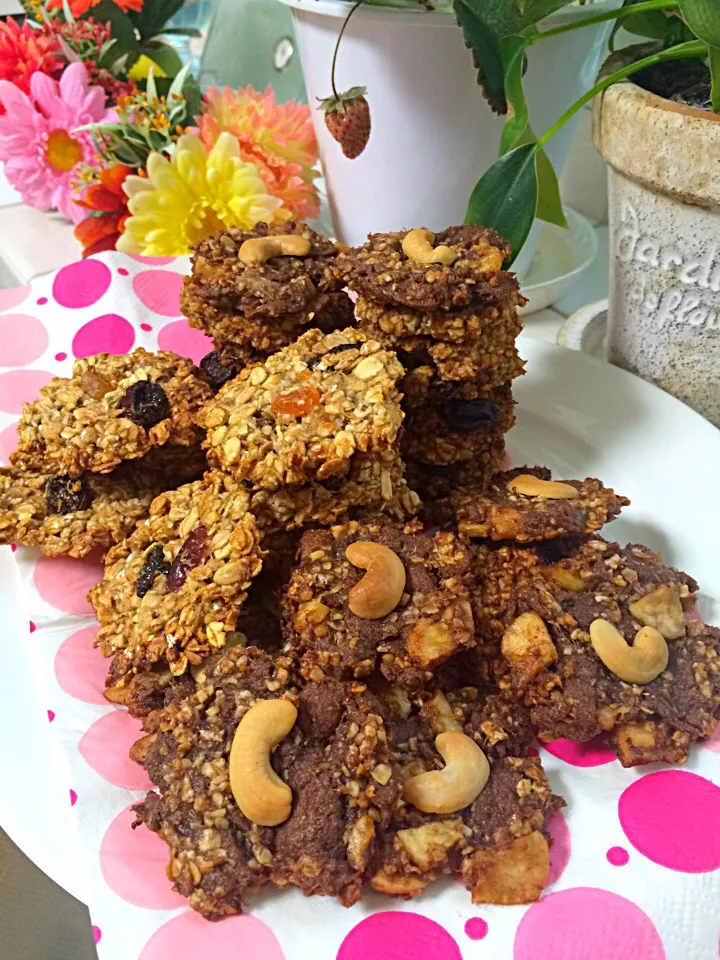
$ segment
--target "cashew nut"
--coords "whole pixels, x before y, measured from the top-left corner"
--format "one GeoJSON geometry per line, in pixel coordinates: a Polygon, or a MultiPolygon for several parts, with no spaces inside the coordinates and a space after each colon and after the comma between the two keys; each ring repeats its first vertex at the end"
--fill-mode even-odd
{"type": "Polygon", "coordinates": [[[666,669],[669,655],[667,643],[662,634],[652,627],[646,626],[637,632],[632,647],[628,644],[620,631],[607,620],[598,617],[590,625],[590,640],[597,654],[606,667],[623,681],[635,684],[645,684],[654,680],[666,669]]]}
{"type": "Polygon", "coordinates": [[[306,238],[298,235],[289,234],[282,235],[252,238],[245,241],[241,246],[238,252],[238,257],[243,264],[252,265],[265,263],[269,259],[276,256],[296,256],[303,257],[309,254],[311,247],[310,241],[306,238]]]}
{"type": "Polygon", "coordinates": [[[352,565],[367,570],[365,575],[348,593],[349,608],[353,614],[364,619],[380,619],[395,609],[402,598],[406,582],[406,574],[404,566],[399,556],[387,546],[371,541],[356,541],[346,548],[346,558],[352,565]]]}
{"type": "Polygon", "coordinates": [[[404,236],[401,246],[403,251],[407,257],[423,264],[439,263],[449,266],[457,259],[458,253],[454,251],[447,245],[434,246],[435,235],[426,228],[413,229],[404,236]]]}
{"type": "Polygon", "coordinates": [[[272,750],[291,730],[297,718],[297,709],[290,701],[282,699],[257,701],[241,719],[234,736],[229,759],[229,776],[232,793],[242,813],[251,821],[261,826],[276,826],[287,820],[291,813],[292,797],[291,789],[279,778],[272,768],[270,758],[272,750]]]}
{"type": "Polygon", "coordinates": [[[470,805],[484,789],[488,779],[490,770],[487,758],[475,741],[463,733],[451,730],[437,735],[435,745],[446,765],[443,770],[425,772],[409,778],[403,783],[403,796],[406,801],[425,813],[447,814],[456,812],[470,805]]]}
{"type": "Polygon", "coordinates": [[[629,610],[633,617],[645,626],[655,627],[666,639],[674,639],[685,635],[685,627],[684,614],[677,585],[671,585],[663,584],[629,605],[629,610]]]}
{"type": "Polygon", "coordinates": [[[531,474],[521,474],[508,481],[507,487],[511,492],[530,497],[542,497],[548,499],[573,499],[579,496],[578,489],[569,484],[561,482],[544,480],[531,474]]]}

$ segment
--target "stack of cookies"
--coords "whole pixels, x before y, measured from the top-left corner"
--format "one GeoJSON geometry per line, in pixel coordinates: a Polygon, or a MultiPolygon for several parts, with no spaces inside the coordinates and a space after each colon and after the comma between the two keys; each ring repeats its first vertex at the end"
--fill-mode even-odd
{"type": "Polygon", "coordinates": [[[521,328],[516,308],[524,302],[514,276],[501,269],[511,249],[494,231],[478,226],[450,227],[435,236],[427,230],[371,235],[364,246],[340,253],[336,270],[358,296],[356,308],[360,330],[395,349],[407,373],[402,385],[406,417],[401,445],[411,484],[425,500],[446,494],[456,484],[484,485],[501,462],[505,434],[514,422],[511,381],[523,373],[523,363],[516,350],[515,339],[521,328]]]}
{"type": "Polygon", "coordinates": [[[203,367],[217,387],[229,380],[245,365],[263,359],[293,342],[297,337],[312,326],[328,332],[353,324],[353,305],[343,289],[344,283],[330,269],[339,251],[336,245],[304,224],[288,223],[259,224],[250,232],[232,229],[202,240],[194,249],[191,276],[186,278],[181,304],[191,326],[201,329],[213,338],[215,349],[203,362],[203,367]]]}

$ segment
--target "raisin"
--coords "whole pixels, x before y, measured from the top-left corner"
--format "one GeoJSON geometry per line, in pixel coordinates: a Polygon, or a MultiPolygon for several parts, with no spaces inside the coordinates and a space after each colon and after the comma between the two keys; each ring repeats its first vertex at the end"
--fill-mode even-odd
{"type": "Polygon", "coordinates": [[[205,556],[207,543],[207,530],[205,526],[199,526],[192,531],[178,552],[170,567],[167,579],[167,586],[168,592],[177,592],[183,585],[189,572],[203,562],[205,556]]]}
{"type": "Polygon", "coordinates": [[[250,481],[246,479],[243,479],[240,481],[243,488],[250,490],[254,488],[254,484],[250,481]]]}
{"type": "Polygon", "coordinates": [[[170,565],[164,558],[164,554],[162,546],[158,544],[151,549],[148,554],[145,563],[140,572],[137,578],[136,585],[136,597],[143,598],[152,587],[156,576],[160,573],[168,575],[170,569],[170,565]]]}
{"type": "Polygon", "coordinates": [[[307,365],[311,369],[315,369],[326,357],[344,352],[350,349],[356,349],[358,344],[348,343],[342,343],[334,346],[321,355],[310,360],[307,365]]]}
{"type": "Polygon", "coordinates": [[[45,494],[48,512],[56,514],[67,514],[87,509],[92,505],[93,495],[84,477],[75,478],[65,475],[49,478],[46,485],[45,494]]]}
{"type": "Polygon", "coordinates": [[[313,386],[304,386],[275,397],[270,405],[273,413],[282,415],[303,416],[310,412],[319,402],[321,398],[320,390],[313,386]]]}
{"type": "Polygon", "coordinates": [[[451,399],[444,404],[442,411],[445,421],[452,430],[460,432],[468,432],[492,426],[498,423],[501,415],[500,409],[497,404],[485,399],[465,400],[451,399]]]}
{"type": "Polygon", "coordinates": [[[152,427],[170,416],[170,405],[162,386],[150,380],[140,380],[131,385],[127,390],[121,401],[121,405],[130,420],[137,424],[146,428],[152,427]]]}
{"type": "Polygon", "coordinates": [[[200,367],[204,372],[209,383],[214,388],[219,389],[222,385],[235,377],[239,372],[243,364],[239,361],[224,362],[219,351],[213,351],[204,356],[200,361],[200,367]]]}
{"type": "Polygon", "coordinates": [[[91,369],[82,374],[80,385],[84,392],[88,394],[93,399],[100,399],[113,389],[114,385],[106,378],[96,371],[91,369]]]}

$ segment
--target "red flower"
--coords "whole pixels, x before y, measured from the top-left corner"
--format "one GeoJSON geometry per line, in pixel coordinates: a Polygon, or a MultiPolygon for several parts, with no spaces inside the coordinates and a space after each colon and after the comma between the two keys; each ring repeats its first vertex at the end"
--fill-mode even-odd
{"type": "Polygon", "coordinates": [[[103,169],[99,175],[99,182],[93,183],[85,190],[82,200],[74,201],[91,213],[75,227],[74,234],[83,247],[83,258],[102,252],[115,249],[117,241],[124,229],[125,222],[129,215],[127,208],[128,198],[123,190],[123,184],[127,176],[134,172],[131,168],[117,163],[112,167],[103,169]]]}
{"type": "MultiPolygon", "coordinates": [[[[54,77],[62,68],[63,62],[60,56],[60,44],[56,37],[49,36],[44,29],[35,29],[26,22],[21,26],[11,18],[5,21],[0,20],[0,80],[9,80],[28,95],[30,88],[30,77],[38,71],[54,77]]],[[[0,103],[0,116],[6,112],[0,103]]]]}
{"type": "MultiPolygon", "coordinates": [[[[98,5],[102,0],[69,0],[69,4],[72,15],[77,19],[85,14],[90,9],[98,5]]],[[[140,12],[142,8],[144,0],[113,0],[123,13],[128,13],[129,11],[140,12]]],[[[49,0],[48,9],[62,9],[62,0],[49,0]]]]}

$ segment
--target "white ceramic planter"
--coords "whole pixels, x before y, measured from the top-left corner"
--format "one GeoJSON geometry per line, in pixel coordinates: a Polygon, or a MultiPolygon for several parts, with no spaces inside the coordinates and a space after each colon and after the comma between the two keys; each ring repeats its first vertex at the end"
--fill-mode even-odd
{"type": "Polygon", "coordinates": [[[609,200],[611,259],[608,359],[658,384],[720,426],[720,117],[659,98],[628,82],[608,89],[595,105],[595,143],[609,165],[609,200]]]}
{"type": "MultiPolygon", "coordinates": [[[[356,160],[347,160],[327,131],[320,110],[313,113],[337,235],[348,244],[362,243],[368,233],[421,225],[435,229],[462,222],[472,187],[497,156],[503,119],[492,114],[480,93],[470,53],[451,14],[363,6],[354,14],[342,41],[336,73],[337,89],[367,84],[372,116],[372,134],[366,151],[356,160]]],[[[526,85],[532,120],[537,132],[543,131],[593,82],[602,59],[610,25],[600,25],[543,42],[531,50],[526,85]]],[[[351,4],[337,0],[280,0],[293,8],[297,37],[310,104],[330,93],[330,66],[337,35],[351,4]]],[[[548,150],[559,172],[569,149],[574,126],[570,123],[552,140],[548,150]]],[[[553,25],[587,15],[588,7],[567,9],[546,23],[553,25]]],[[[593,5],[593,11],[619,7],[622,0],[610,0],[593,5]]]]}

